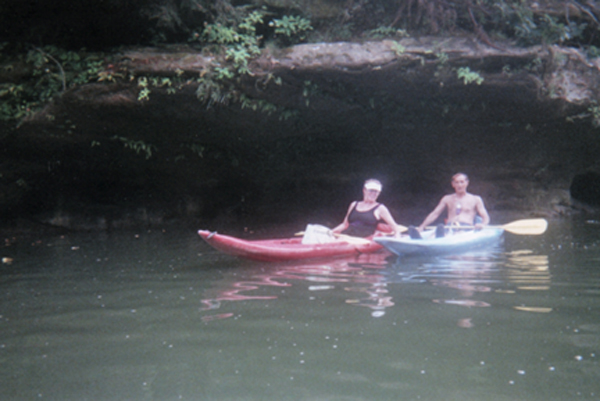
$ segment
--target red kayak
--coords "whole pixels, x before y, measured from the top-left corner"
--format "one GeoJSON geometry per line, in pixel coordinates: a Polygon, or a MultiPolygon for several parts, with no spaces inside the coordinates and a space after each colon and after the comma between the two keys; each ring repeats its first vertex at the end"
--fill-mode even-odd
{"type": "Polygon", "coordinates": [[[264,261],[286,261],[316,258],[324,258],[356,255],[366,253],[372,253],[384,248],[369,238],[359,244],[354,241],[349,242],[342,239],[324,244],[301,244],[302,239],[298,237],[292,238],[261,240],[245,240],[200,229],[197,233],[209,244],[216,249],[225,253],[249,259],[264,261]]]}

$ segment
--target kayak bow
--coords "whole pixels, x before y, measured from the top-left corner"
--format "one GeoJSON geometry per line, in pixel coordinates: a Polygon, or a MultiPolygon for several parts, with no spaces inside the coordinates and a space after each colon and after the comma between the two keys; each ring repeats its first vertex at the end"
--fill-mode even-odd
{"type": "Polygon", "coordinates": [[[285,261],[315,258],[325,258],[355,255],[375,252],[382,249],[381,245],[367,238],[361,244],[354,241],[346,241],[342,238],[333,242],[321,244],[301,244],[301,238],[291,238],[260,240],[247,240],[199,229],[198,233],[209,245],[222,252],[244,258],[262,261],[285,261]]]}

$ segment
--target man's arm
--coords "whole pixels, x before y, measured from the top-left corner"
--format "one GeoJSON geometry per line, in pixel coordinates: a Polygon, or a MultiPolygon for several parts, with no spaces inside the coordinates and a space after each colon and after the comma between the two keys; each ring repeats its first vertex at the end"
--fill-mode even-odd
{"type": "Polygon", "coordinates": [[[429,214],[418,228],[419,231],[421,231],[426,227],[437,219],[446,208],[447,206],[447,196],[444,196],[434,210],[429,214]]]}
{"type": "Polygon", "coordinates": [[[477,212],[482,219],[481,223],[476,225],[476,227],[480,226],[482,227],[488,225],[490,221],[490,218],[485,206],[481,197],[477,196],[476,209],[477,212]]]}

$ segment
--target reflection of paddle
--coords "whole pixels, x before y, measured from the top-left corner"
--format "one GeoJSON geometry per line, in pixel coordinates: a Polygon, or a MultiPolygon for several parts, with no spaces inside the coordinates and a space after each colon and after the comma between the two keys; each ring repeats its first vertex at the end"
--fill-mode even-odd
{"type": "MultiPolygon", "coordinates": [[[[545,219],[526,219],[522,220],[519,220],[499,226],[485,226],[482,228],[501,228],[504,230],[513,234],[522,235],[538,235],[542,234],[546,231],[548,223],[545,219]]],[[[472,229],[476,226],[447,226],[448,228],[459,229],[472,229]]]]}
{"type": "MultiPolygon", "coordinates": [[[[343,234],[336,233],[332,233],[334,236],[350,244],[359,245],[366,245],[371,244],[372,241],[369,240],[364,238],[356,237],[343,234]]],[[[300,231],[300,232],[295,233],[295,236],[302,236],[306,233],[304,231],[300,231]]]]}

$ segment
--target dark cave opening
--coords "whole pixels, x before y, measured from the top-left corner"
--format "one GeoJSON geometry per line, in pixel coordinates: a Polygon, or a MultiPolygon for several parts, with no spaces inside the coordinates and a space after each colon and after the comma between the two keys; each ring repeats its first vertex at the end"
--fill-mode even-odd
{"type": "Polygon", "coordinates": [[[587,172],[574,176],[570,186],[570,193],[572,198],[576,200],[592,206],[600,206],[600,174],[592,171],[587,172]]]}

